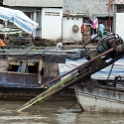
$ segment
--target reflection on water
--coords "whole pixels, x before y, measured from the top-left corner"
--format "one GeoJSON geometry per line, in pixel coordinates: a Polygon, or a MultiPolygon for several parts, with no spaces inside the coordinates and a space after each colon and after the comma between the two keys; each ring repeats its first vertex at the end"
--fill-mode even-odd
{"type": "Polygon", "coordinates": [[[77,103],[73,108],[69,109],[68,108],[76,101],[47,101],[39,105],[35,105],[28,108],[22,112],[16,112],[15,110],[26,102],[27,101],[23,102],[5,101],[0,101],[0,124],[40,124],[124,124],[124,115],[122,114],[105,113],[91,112],[82,112],[77,103]]]}

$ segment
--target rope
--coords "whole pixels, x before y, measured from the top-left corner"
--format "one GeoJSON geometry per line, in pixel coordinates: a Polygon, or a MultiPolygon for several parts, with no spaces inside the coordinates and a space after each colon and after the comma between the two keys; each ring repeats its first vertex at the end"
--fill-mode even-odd
{"type": "Polygon", "coordinates": [[[111,74],[114,64],[116,58],[115,57],[110,70],[107,78],[106,84],[108,84],[109,78],[111,74]]]}

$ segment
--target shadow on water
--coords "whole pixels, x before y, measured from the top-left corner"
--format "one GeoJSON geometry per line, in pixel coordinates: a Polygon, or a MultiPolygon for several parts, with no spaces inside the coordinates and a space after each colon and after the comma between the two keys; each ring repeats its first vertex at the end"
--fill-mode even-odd
{"type": "Polygon", "coordinates": [[[76,101],[72,100],[49,100],[51,101],[47,101],[39,105],[34,105],[21,112],[16,112],[15,110],[19,107],[25,103],[25,101],[0,101],[0,124],[41,124],[124,124],[124,116],[123,114],[107,113],[89,112],[82,112],[82,111],[78,105],[77,103],[73,108],[67,109],[76,101]]]}

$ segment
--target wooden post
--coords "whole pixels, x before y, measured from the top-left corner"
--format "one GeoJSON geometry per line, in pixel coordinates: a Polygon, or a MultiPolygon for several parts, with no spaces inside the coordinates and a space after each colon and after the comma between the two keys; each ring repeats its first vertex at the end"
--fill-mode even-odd
{"type": "Polygon", "coordinates": [[[42,72],[43,62],[43,58],[41,56],[39,60],[38,73],[38,84],[41,84],[42,79],[41,70],[42,72]]]}
{"type": "Polygon", "coordinates": [[[27,61],[22,61],[22,66],[21,73],[25,73],[27,61]]]}

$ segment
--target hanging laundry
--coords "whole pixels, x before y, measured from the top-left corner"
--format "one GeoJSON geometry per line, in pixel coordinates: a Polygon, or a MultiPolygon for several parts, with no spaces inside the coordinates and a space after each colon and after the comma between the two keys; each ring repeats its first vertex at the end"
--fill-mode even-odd
{"type": "Polygon", "coordinates": [[[0,38],[0,48],[3,47],[7,46],[6,45],[0,38]]]}
{"type": "Polygon", "coordinates": [[[111,25],[111,21],[110,16],[107,21],[107,26],[110,27],[111,25]]]}
{"type": "Polygon", "coordinates": [[[94,15],[92,19],[91,18],[92,22],[92,25],[91,25],[93,29],[97,29],[98,27],[98,20],[94,15]]]}
{"type": "Polygon", "coordinates": [[[81,32],[84,33],[85,29],[85,25],[83,23],[81,27],[81,32]]]}
{"type": "Polygon", "coordinates": [[[92,20],[91,28],[92,26],[91,33],[91,39],[92,39],[97,36],[98,23],[98,20],[96,16],[94,15],[92,15],[91,22],[92,20]]]}

